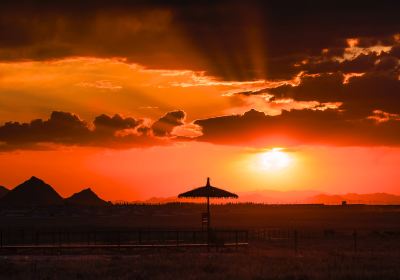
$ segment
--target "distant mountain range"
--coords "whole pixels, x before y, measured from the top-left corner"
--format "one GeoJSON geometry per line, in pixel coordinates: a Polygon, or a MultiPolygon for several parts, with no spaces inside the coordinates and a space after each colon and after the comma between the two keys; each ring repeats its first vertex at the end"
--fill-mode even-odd
{"type": "Polygon", "coordinates": [[[42,206],[40,207],[53,206],[69,205],[78,206],[104,206],[108,204],[107,202],[101,199],[90,189],[86,189],[79,192],[66,199],[62,198],[54,189],[54,188],[40,179],[33,176],[28,180],[17,186],[11,190],[4,188],[0,188],[0,207],[21,207],[42,206]]]}
{"type": "Polygon", "coordinates": [[[304,202],[309,203],[315,203],[334,204],[338,204],[344,201],[351,204],[400,204],[400,196],[391,194],[383,193],[360,194],[352,193],[341,195],[333,195],[321,194],[311,197],[304,202]]]}
{"type": "MultiPolygon", "coordinates": [[[[379,193],[361,194],[351,193],[339,195],[331,194],[326,194],[315,191],[286,191],[264,190],[259,190],[257,191],[238,193],[239,197],[238,199],[221,199],[214,201],[219,203],[230,202],[247,202],[273,204],[341,204],[343,200],[350,204],[374,204],[376,205],[381,204],[385,205],[390,204],[400,204],[400,195],[396,195],[384,193],[379,193]]],[[[205,199],[179,199],[176,197],[154,197],[149,199],[136,202],[157,204],[159,203],[182,202],[203,202],[205,199]]]]}

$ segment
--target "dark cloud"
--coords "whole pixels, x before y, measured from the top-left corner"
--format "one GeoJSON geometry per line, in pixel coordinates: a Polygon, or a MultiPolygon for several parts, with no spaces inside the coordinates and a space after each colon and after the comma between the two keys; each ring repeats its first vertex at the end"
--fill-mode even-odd
{"type": "Polygon", "coordinates": [[[103,114],[101,115],[96,117],[94,121],[92,122],[94,123],[96,132],[113,133],[119,130],[129,129],[133,129],[137,126],[142,122],[133,118],[129,117],[125,118],[117,114],[111,117],[107,115],[103,114]]]}
{"type": "MultiPolygon", "coordinates": [[[[398,1],[383,0],[378,3],[362,1],[241,1],[151,1],[103,0],[93,1],[7,0],[1,2],[0,17],[0,60],[45,60],[70,56],[125,57],[130,61],[157,69],[181,69],[204,70],[209,74],[225,80],[290,79],[302,72],[301,82],[298,86],[284,85],[276,88],[239,93],[243,97],[268,93],[273,95],[274,99],[291,98],[297,101],[342,102],[340,110],[315,111],[309,110],[284,112],[278,116],[267,116],[260,112],[250,111],[242,116],[228,116],[196,121],[203,129],[204,135],[197,139],[204,141],[235,143],[287,138],[299,143],[355,144],[397,144],[398,122],[394,116],[400,113],[400,76],[399,61],[400,55],[399,38],[400,22],[398,1]],[[357,38],[357,47],[366,49],[348,59],[349,38],[357,38]],[[370,117],[378,110],[377,119],[390,116],[379,124],[370,117]],[[371,50],[377,46],[393,47],[382,52],[371,50]]],[[[178,110],[166,114],[152,124],[146,124],[141,120],[126,117],[101,115],[88,124],[72,113],[54,112],[48,120],[35,120],[29,123],[9,122],[0,127],[0,148],[38,148],[37,144],[46,142],[69,145],[137,146],[154,145],[170,139],[173,128],[185,124],[185,112],[178,110]]]]}
{"type": "Polygon", "coordinates": [[[400,44],[399,44],[395,46],[394,46],[391,51],[390,54],[391,55],[398,58],[399,60],[400,58],[400,44]]]}
{"type": "Polygon", "coordinates": [[[142,120],[138,120],[128,117],[125,118],[119,115],[110,116],[102,114],[94,119],[93,125],[89,125],[74,114],[66,112],[58,112],[56,111],[51,113],[50,119],[46,120],[39,119],[33,120],[29,123],[9,122],[0,127],[0,150],[31,149],[47,149],[55,145],[101,146],[113,148],[119,148],[142,147],[157,145],[165,145],[169,141],[168,137],[160,138],[153,137],[153,134],[159,136],[169,136],[171,131],[174,126],[182,124],[183,117],[181,117],[182,111],[169,112],[163,117],[155,123],[155,129],[153,133],[152,127],[145,126],[142,120]]]}
{"type": "Polygon", "coordinates": [[[346,39],[356,37],[375,37],[386,38],[398,32],[400,25],[400,21],[393,9],[398,9],[398,3],[387,1],[379,5],[357,1],[350,3],[346,1],[325,2],[307,1],[240,1],[220,2],[216,1],[214,5],[210,5],[205,8],[203,2],[192,5],[190,12],[178,13],[178,20],[185,35],[205,58],[209,63],[211,71],[229,79],[246,79],[265,75],[269,78],[289,78],[293,73],[293,64],[302,58],[317,55],[325,48],[342,50],[347,46],[346,39]]]}
{"type": "Polygon", "coordinates": [[[175,111],[169,112],[162,117],[151,126],[152,130],[154,134],[154,135],[162,137],[165,136],[170,136],[171,133],[173,129],[177,126],[183,125],[184,124],[184,120],[186,116],[185,112],[181,110],[179,110],[175,111]]]}
{"type": "MultiPolygon", "coordinates": [[[[333,59],[333,57],[317,57],[317,61],[312,60],[308,63],[299,67],[295,67],[299,71],[305,71],[309,74],[322,74],[339,72],[348,73],[361,73],[370,71],[374,71],[376,61],[378,60],[378,55],[374,54],[362,54],[352,60],[346,60],[342,62],[333,59]]],[[[342,57],[342,55],[338,57],[342,57]]]]}
{"type": "Polygon", "coordinates": [[[376,110],[369,116],[363,119],[349,118],[347,114],[341,111],[332,109],[316,110],[300,110],[282,111],[282,115],[270,116],[255,110],[251,110],[242,115],[224,116],[194,121],[194,125],[201,127],[202,135],[194,138],[176,137],[171,134],[172,130],[177,126],[184,125],[185,113],[181,111],[169,112],[150,126],[145,125],[142,121],[116,115],[112,117],[105,115],[99,115],[91,126],[72,113],[60,112],[53,112],[48,120],[37,119],[27,123],[9,122],[0,127],[0,151],[27,149],[31,150],[54,149],[61,145],[87,146],[117,148],[147,147],[157,145],[166,145],[174,141],[201,141],[222,144],[260,146],[273,145],[282,145],[286,146],[307,144],[357,146],[381,145],[396,146],[400,144],[400,114],[392,114],[382,111],[376,110]]]}
{"type": "Polygon", "coordinates": [[[90,137],[90,131],[85,122],[79,119],[76,115],[64,112],[53,112],[48,120],[37,119],[33,120],[29,123],[9,122],[0,127],[0,141],[7,143],[18,144],[42,142],[49,142],[71,144],[79,142],[87,142],[90,137]]]}
{"type": "Polygon", "coordinates": [[[297,86],[286,85],[272,89],[266,91],[272,94],[277,98],[292,98],[296,100],[302,101],[317,100],[321,102],[337,102],[343,100],[343,81],[344,77],[342,73],[336,73],[334,74],[322,74],[316,77],[312,76],[305,76],[301,78],[301,84],[297,86]]]}
{"type": "Polygon", "coordinates": [[[202,126],[203,135],[196,140],[224,144],[265,146],[270,145],[298,145],[311,144],[341,146],[339,145],[354,146],[379,145],[400,145],[400,121],[392,119],[379,123],[372,119],[356,120],[347,120],[344,115],[336,110],[327,110],[323,111],[313,110],[301,110],[283,111],[282,115],[274,116],[269,116],[255,110],[251,110],[242,115],[225,116],[195,121],[195,124],[202,126]]]}
{"type": "Polygon", "coordinates": [[[343,102],[341,109],[350,117],[364,118],[371,114],[373,110],[380,110],[391,113],[400,113],[400,81],[398,78],[398,72],[393,72],[391,66],[394,65],[392,61],[378,63],[377,68],[382,68],[381,72],[366,73],[360,77],[351,77],[345,85],[344,81],[345,77],[343,73],[339,72],[331,74],[324,74],[314,77],[303,77],[300,85],[296,86],[284,86],[268,90],[268,93],[272,94],[277,98],[292,98],[299,101],[305,101],[316,100],[320,102],[343,102]]]}
{"type": "Polygon", "coordinates": [[[25,0],[9,1],[2,1],[0,13],[0,58],[4,60],[58,58],[72,55],[113,56],[121,56],[154,68],[189,68],[195,70],[205,70],[209,73],[225,79],[244,80],[259,78],[288,78],[296,72],[292,65],[302,59],[321,54],[321,49],[328,48],[333,52],[341,53],[346,45],[346,38],[361,37],[360,46],[369,46],[379,42],[383,44],[392,44],[391,36],[400,31],[400,21],[398,15],[399,5],[397,1],[382,0],[379,4],[363,1],[329,1],[247,1],[101,1],[44,1],[25,0]]]}
{"type": "Polygon", "coordinates": [[[389,51],[383,52],[379,54],[372,52],[368,54],[362,54],[351,60],[321,60],[320,57],[314,61],[310,61],[299,68],[303,74],[299,75],[299,84],[288,84],[272,88],[268,88],[256,91],[245,91],[236,93],[244,98],[254,95],[266,94],[270,94],[274,96],[271,101],[290,98],[296,101],[317,101],[321,103],[338,102],[342,104],[340,108],[347,116],[347,118],[365,118],[371,115],[374,110],[379,110],[396,114],[400,113],[400,60],[396,57],[397,45],[389,51]]]}

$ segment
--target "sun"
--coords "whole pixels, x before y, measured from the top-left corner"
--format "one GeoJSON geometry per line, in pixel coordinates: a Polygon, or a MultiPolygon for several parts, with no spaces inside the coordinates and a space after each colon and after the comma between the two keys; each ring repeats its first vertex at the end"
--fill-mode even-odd
{"type": "Polygon", "coordinates": [[[267,152],[263,152],[260,156],[259,161],[259,165],[260,169],[268,171],[278,171],[286,168],[291,164],[292,160],[292,159],[286,152],[285,153],[283,148],[273,148],[267,152]]]}

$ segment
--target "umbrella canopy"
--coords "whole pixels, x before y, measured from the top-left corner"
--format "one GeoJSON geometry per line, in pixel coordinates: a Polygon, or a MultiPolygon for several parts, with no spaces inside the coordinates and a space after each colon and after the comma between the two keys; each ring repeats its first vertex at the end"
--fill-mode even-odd
{"type": "Polygon", "coordinates": [[[177,196],[180,198],[196,198],[200,197],[211,198],[211,197],[218,198],[238,198],[238,195],[235,194],[212,186],[210,184],[210,180],[208,177],[206,186],[204,186],[182,193],[177,196]]]}

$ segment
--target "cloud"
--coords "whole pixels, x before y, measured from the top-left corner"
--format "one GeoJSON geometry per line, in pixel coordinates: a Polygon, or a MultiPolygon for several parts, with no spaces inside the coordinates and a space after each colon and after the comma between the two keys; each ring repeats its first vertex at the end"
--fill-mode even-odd
{"type": "MultiPolygon", "coordinates": [[[[368,56],[362,55],[361,60],[368,58],[371,62],[367,62],[373,66],[364,67],[364,62],[360,62],[361,67],[353,67],[349,68],[345,65],[338,66],[343,67],[336,69],[332,72],[325,72],[327,69],[314,69],[315,74],[304,74],[300,76],[300,80],[298,84],[286,85],[254,92],[244,92],[250,99],[254,96],[265,94],[272,96],[271,101],[282,99],[292,99],[296,102],[314,102],[332,104],[341,103],[340,109],[352,117],[364,118],[368,116],[375,110],[380,110],[391,113],[400,113],[400,62],[398,58],[388,54],[379,56],[373,54],[368,56]],[[353,72],[354,70],[358,71],[362,70],[366,72],[353,72]]],[[[347,64],[345,62],[338,64],[347,64]]],[[[243,93],[237,93],[243,96],[243,93]]],[[[319,67],[318,63],[315,67],[319,67]]]]}
{"type": "Polygon", "coordinates": [[[111,117],[107,115],[103,114],[98,116],[97,116],[94,121],[95,129],[97,131],[109,131],[114,132],[118,130],[128,129],[132,129],[139,125],[142,122],[130,117],[124,118],[121,116],[117,114],[111,117]]]}
{"type": "Polygon", "coordinates": [[[123,88],[122,86],[117,84],[113,81],[107,80],[97,80],[99,81],[89,82],[82,82],[77,84],[77,86],[84,87],[95,88],[103,90],[109,90],[114,91],[119,90],[123,88]]]}
{"type": "Polygon", "coordinates": [[[394,114],[379,110],[375,111],[365,118],[351,118],[341,110],[327,108],[323,110],[305,109],[287,111],[283,110],[281,114],[272,116],[255,110],[250,110],[240,115],[231,115],[197,120],[192,123],[185,122],[186,113],[181,110],[169,112],[154,122],[117,115],[111,116],[103,114],[96,117],[92,123],[87,123],[73,113],[53,111],[48,120],[36,119],[28,123],[8,122],[0,127],[0,151],[57,149],[61,146],[82,146],[105,147],[116,149],[124,149],[136,147],[149,147],[159,145],[168,145],[178,141],[201,141],[219,144],[224,144],[259,147],[272,146],[291,146],[312,144],[321,145],[344,146],[398,146],[400,142],[400,114],[394,114]]]}
{"type": "Polygon", "coordinates": [[[198,141],[203,141],[215,143],[224,144],[255,146],[282,146],[315,144],[320,145],[343,146],[349,146],[392,145],[396,146],[400,144],[400,122],[396,116],[390,115],[380,112],[375,113],[387,118],[383,121],[378,123],[375,119],[347,119],[344,114],[336,110],[329,109],[324,111],[312,110],[301,110],[283,111],[282,115],[269,116],[255,110],[251,110],[241,115],[235,115],[218,117],[194,121],[194,123],[202,127],[203,135],[197,138],[198,141]]]}
{"type": "Polygon", "coordinates": [[[91,125],[82,120],[75,114],[67,112],[53,111],[48,120],[36,119],[28,123],[12,122],[7,122],[2,126],[0,126],[0,150],[33,149],[53,149],[60,145],[99,146],[113,148],[121,148],[144,147],[158,145],[165,145],[169,143],[172,129],[178,125],[184,124],[183,120],[185,115],[183,111],[178,111],[170,112],[156,122],[150,127],[144,120],[136,119],[129,117],[123,117],[117,114],[112,117],[104,114],[97,116],[91,125]],[[163,138],[155,137],[152,135],[163,136],[163,138]]]}
{"type": "Polygon", "coordinates": [[[185,69],[191,64],[192,70],[207,71],[209,75],[228,80],[287,79],[297,74],[292,64],[320,53],[321,49],[329,49],[330,53],[343,54],[348,46],[348,38],[358,38],[358,47],[366,48],[379,43],[386,46],[392,42],[388,38],[400,30],[400,25],[397,15],[399,4],[395,1],[383,0],[377,5],[370,3],[348,3],[348,1],[336,1],[334,5],[327,3],[253,0],[249,1],[228,1],[185,3],[173,1],[126,1],[122,0],[110,1],[50,1],[19,0],[3,2],[0,14],[0,59],[5,60],[19,60],[23,59],[46,60],[71,56],[123,57],[156,69],[185,69]]]}
{"type": "Polygon", "coordinates": [[[290,97],[276,98],[274,95],[267,93],[269,91],[264,89],[257,92],[247,92],[237,93],[228,97],[232,105],[232,107],[224,111],[227,114],[242,114],[251,109],[266,113],[268,115],[277,115],[281,114],[283,110],[289,111],[294,109],[299,110],[304,109],[319,110],[334,109],[338,109],[343,104],[340,102],[319,102],[315,100],[305,101],[298,101],[290,97]]]}
{"type": "Polygon", "coordinates": [[[281,110],[302,109],[300,108],[311,109],[315,106],[319,108],[335,108],[344,112],[348,118],[366,118],[372,114],[374,110],[378,110],[392,114],[400,114],[400,61],[398,57],[398,41],[395,40],[395,35],[379,39],[363,38],[347,40],[348,47],[343,48],[342,52],[333,53],[328,49],[323,49],[319,55],[311,56],[293,66],[300,71],[296,76],[295,82],[283,84],[268,88],[266,87],[252,91],[245,90],[237,91],[230,95],[234,107],[227,113],[243,113],[243,109],[248,110],[252,108],[270,114],[279,114],[281,110]],[[355,54],[352,58],[346,57],[346,52],[355,54]],[[238,101],[241,101],[238,108],[238,101]]]}
{"type": "Polygon", "coordinates": [[[153,130],[154,135],[161,137],[166,136],[170,136],[172,131],[175,127],[183,125],[186,116],[185,112],[181,110],[180,110],[169,112],[152,124],[154,125],[151,126],[152,132],[153,130]]]}
{"type": "Polygon", "coordinates": [[[112,147],[152,146],[187,137],[196,138],[202,141],[242,142],[281,139],[301,143],[315,142],[333,144],[329,137],[343,144],[362,143],[386,144],[397,143],[393,137],[400,113],[400,22],[397,13],[400,3],[385,0],[378,5],[341,2],[333,4],[312,2],[264,1],[228,1],[184,3],[155,1],[56,1],[5,1],[0,12],[0,60],[11,62],[2,64],[1,76],[3,91],[14,93],[2,96],[2,112],[8,112],[6,119],[23,119],[28,114],[16,116],[14,104],[18,104],[20,111],[41,112],[54,109],[78,112],[83,117],[89,104],[97,114],[111,110],[130,114],[131,108],[152,109],[145,112],[156,122],[114,115],[100,115],[92,122],[87,123],[72,113],[54,112],[48,120],[34,120],[29,123],[9,122],[0,127],[0,148],[23,147],[39,148],[40,143],[68,145],[100,145],[112,147]],[[186,123],[186,111],[193,119],[205,118],[194,123],[186,123]],[[172,111],[157,119],[163,113],[171,109],[171,105],[185,110],[172,111]],[[210,118],[223,114],[230,115],[210,118]]]}
{"type": "Polygon", "coordinates": [[[9,122],[0,127],[0,141],[12,144],[23,144],[41,142],[49,142],[71,144],[79,142],[87,142],[90,137],[90,131],[87,126],[87,124],[74,114],[63,112],[54,111],[48,120],[37,119],[33,120],[29,123],[9,122]]]}
{"type": "MultiPolygon", "coordinates": [[[[332,49],[322,49],[321,53],[313,56],[309,56],[302,61],[298,61],[294,66],[300,71],[305,71],[310,74],[315,73],[324,73],[337,72],[339,71],[344,73],[355,72],[371,72],[379,70],[379,63],[383,60],[390,60],[392,63],[391,68],[395,67],[395,63],[398,59],[396,52],[400,43],[393,39],[394,35],[389,37],[393,40],[388,40],[390,45],[382,45],[381,41],[379,41],[374,45],[366,46],[362,47],[358,45],[349,47],[341,48],[340,51],[332,49]]],[[[386,38],[373,38],[383,40],[386,38]]],[[[372,41],[372,37],[367,39],[372,41]]],[[[356,41],[361,41],[361,38],[356,41]]]]}

